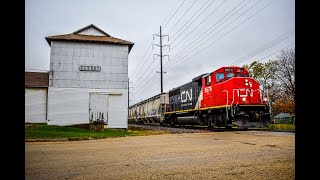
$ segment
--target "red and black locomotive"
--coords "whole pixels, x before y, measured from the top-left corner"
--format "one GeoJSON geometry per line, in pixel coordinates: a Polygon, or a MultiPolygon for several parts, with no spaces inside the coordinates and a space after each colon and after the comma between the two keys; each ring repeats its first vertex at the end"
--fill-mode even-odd
{"type": "Polygon", "coordinates": [[[267,95],[261,90],[258,82],[254,79],[250,77],[248,71],[244,68],[232,66],[222,67],[213,72],[201,75],[195,78],[190,82],[179,87],[173,89],[169,91],[169,104],[167,104],[164,114],[164,118],[160,118],[160,124],[183,125],[193,125],[216,126],[229,128],[235,126],[243,128],[258,127],[264,127],[269,125],[270,121],[270,107],[267,99],[267,95]]]}

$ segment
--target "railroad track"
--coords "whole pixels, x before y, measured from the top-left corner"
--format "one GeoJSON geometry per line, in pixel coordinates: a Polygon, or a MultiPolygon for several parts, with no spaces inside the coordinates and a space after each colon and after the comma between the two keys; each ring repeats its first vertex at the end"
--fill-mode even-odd
{"type": "Polygon", "coordinates": [[[193,126],[189,125],[181,126],[177,125],[175,126],[171,126],[168,124],[163,125],[161,126],[158,124],[129,124],[129,126],[138,128],[154,130],[160,130],[169,131],[172,133],[199,133],[214,132],[218,132],[237,131],[241,131],[260,130],[258,129],[249,129],[231,128],[227,128],[211,127],[195,125],[193,126]]]}

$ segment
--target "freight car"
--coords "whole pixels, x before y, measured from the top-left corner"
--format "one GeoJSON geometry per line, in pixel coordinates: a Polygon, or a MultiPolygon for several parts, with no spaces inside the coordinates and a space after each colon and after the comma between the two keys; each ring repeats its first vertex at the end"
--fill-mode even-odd
{"type": "MultiPolygon", "coordinates": [[[[160,114],[153,115],[155,117],[159,117],[156,122],[158,122],[162,125],[169,124],[172,126],[179,125],[199,125],[213,127],[211,126],[230,128],[235,126],[240,128],[265,127],[270,124],[270,115],[271,111],[266,93],[261,90],[258,82],[254,79],[250,77],[248,71],[244,68],[233,66],[229,66],[225,67],[222,67],[210,73],[203,74],[195,78],[190,82],[170,90],[169,92],[164,95],[169,98],[169,102],[162,101],[160,114]]],[[[152,114],[144,115],[140,113],[147,112],[139,110],[145,108],[148,99],[129,108],[129,112],[133,113],[130,117],[147,117],[147,119],[152,119],[152,114]]],[[[156,95],[153,100],[161,97],[161,95],[156,95]]]]}
{"type": "Polygon", "coordinates": [[[164,94],[159,94],[138,103],[129,107],[129,113],[128,122],[131,123],[135,123],[142,124],[146,123],[148,124],[153,123],[159,124],[159,123],[164,121],[164,113],[169,101],[168,93],[162,93],[164,94]]]}

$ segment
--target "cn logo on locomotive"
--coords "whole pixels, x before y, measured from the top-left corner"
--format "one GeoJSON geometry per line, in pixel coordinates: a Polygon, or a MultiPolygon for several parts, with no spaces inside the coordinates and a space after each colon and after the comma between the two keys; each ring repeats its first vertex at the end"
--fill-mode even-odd
{"type": "Polygon", "coordinates": [[[189,98],[189,101],[192,101],[192,89],[188,90],[190,91],[182,91],[181,94],[181,102],[184,103],[188,101],[189,98]],[[182,95],[186,94],[185,95],[185,96],[182,95]]]}

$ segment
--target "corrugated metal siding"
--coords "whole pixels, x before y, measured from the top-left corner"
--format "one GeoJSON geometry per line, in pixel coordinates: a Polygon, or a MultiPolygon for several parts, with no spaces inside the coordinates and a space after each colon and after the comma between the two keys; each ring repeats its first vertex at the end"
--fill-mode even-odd
{"type": "Polygon", "coordinates": [[[77,34],[89,35],[102,36],[107,36],[104,34],[92,27],[91,27],[87,29],[85,29],[82,31],[81,31],[78,33],[77,34]]]}
{"type": "Polygon", "coordinates": [[[46,115],[47,95],[47,88],[25,88],[25,122],[28,123],[46,123],[46,115]]]}
{"type": "Polygon", "coordinates": [[[59,88],[49,87],[48,104],[48,124],[53,125],[65,125],[82,124],[89,123],[89,92],[110,92],[123,93],[120,95],[110,95],[108,102],[108,116],[109,118],[107,127],[112,128],[127,128],[127,101],[128,103],[127,89],[95,89],[73,88],[59,88]]]}
{"type": "Polygon", "coordinates": [[[65,42],[53,41],[51,45],[51,55],[50,60],[52,73],[50,71],[50,84],[52,87],[63,88],[82,88],[123,89],[127,88],[128,72],[128,47],[126,46],[78,42],[65,42]],[[79,71],[79,65],[84,65],[101,66],[101,72],[79,71]]]}

